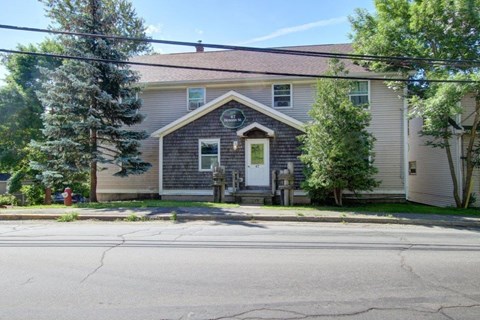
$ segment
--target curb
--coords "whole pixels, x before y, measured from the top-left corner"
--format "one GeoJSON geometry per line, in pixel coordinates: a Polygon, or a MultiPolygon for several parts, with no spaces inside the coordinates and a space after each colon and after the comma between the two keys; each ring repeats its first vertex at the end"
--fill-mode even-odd
{"type": "MultiPolygon", "coordinates": [[[[394,224],[413,225],[468,228],[480,228],[480,221],[460,221],[420,219],[390,218],[347,217],[334,217],[322,216],[318,217],[306,216],[287,216],[265,215],[232,215],[186,214],[179,214],[176,221],[247,221],[251,222],[260,221],[291,222],[306,222],[329,223],[355,223],[378,224],[394,224]]],[[[15,220],[55,220],[62,216],[61,214],[0,214],[0,220],[14,221],[15,220]]],[[[100,215],[90,214],[86,215],[79,214],[77,220],[122,221],[128,216],[112,215],[104,214],[100,215]]],[[[147,217],[150,220],[157,220],[168,221],[172,219],[170,215],[161,214],[147,217]]]]}

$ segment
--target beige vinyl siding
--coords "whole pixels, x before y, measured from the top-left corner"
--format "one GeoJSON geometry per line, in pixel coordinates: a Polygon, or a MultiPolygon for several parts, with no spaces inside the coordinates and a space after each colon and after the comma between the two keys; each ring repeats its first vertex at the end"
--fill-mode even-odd
{"type": "Polygon", "coordinates": [[[142,142],[141,153],[142,151],[142,159],[151,163],[152,167],[144,174],[140,175],[131,175],[125,178],[112,176],[114,173],[118,172],[118,168],[115,166],[107,166],[107,170],[105,170],[98,172],[98,184],[97,189],[98,193],[158,193],[159,190],[158,185],[159,166],[158,161],[158,149],[159,141],[155,138],[148,138],[142,142]]]}
{"type": "MultiPolygon", "coordinates": [[[[107,169],[98,173],[98,193],[158,193],[159,189],[158,177],[159,172],[158,157],[158,148],[159,142],[157,138],[148,138],[142,142],[141,153],[142,151],[142,159],[152,164],[152,166],[144,175],[134,175],[123,178],[112,176],[118,169],[114,166],[108,166],[107,169]]],[[[145,130],[149,135],[156,130],[166,125],[187,113],[186,89],[175,89],[171,90],[146,91],[139,97],[144,101],[140,112],[146,116],[143,122],[138,126],[132,128],[136,130],[145,130]]]]}
{"type": "MultiPolygon", "coordinates": [[[[430,147],[425,145],[427,137],[422,137],[417,133],[422,129],[423,121],[420,117],[410,120],[409,149],[408,161],[416,161],[417,172],[416,175],[409,175],[409,188],[408,200],[415,202],[431,205],[440,206],[454,206],[455,202],[453,196],[453,185],[450,174],[446,152],[444,149],[430,147]]],[[[452,148],[452,155],[453,159],[458,159],[459,155],[457,149],[458,143],[456,138],[451,140],[452,148]]]]}
{"type": "Polygon", "coordinates": [[[0,194],[2,194],[6,193],[7,187],[7,182],[5,181],[0,181],[0,194]]]}
{"type": "Polygon", "coordinates": [[[376,139],[375,144],[375,160],[374,165],[378,170],[377,179],[381,181],[381,184],[375,191],[379,193],[386,192],[394,192],[405,193],[405,190],[403,181],[404,177],[403,160],[403,110],[403,99],[399,98],[399,93],[389,89],[382,81],[371,81],[370,86],[370,110],[372,117],[371,124],[369,129],[376,139]]]}
{"type": "MultiPolygon", "coordinates": [[[[277,110],[300,121],[305,122],[309,119],[308,113],[314,101],[315,91],[315,87],[314,82],[310,83],[292,84],[292,98],[293,103],[291,108],[274,108],[277,110]]],[[[237,92],[269,107],[272,107],[272,83],[265,83],[265,84],[249,87],[244,86],[218,87],[209,87],[206,84],[207,92],[207,102],[208,102],[232,90],[237,92]]],[[[288,81],[286,82],[274,82],[279,84],[284,83],[289,83],[288,81]]]]}
{"type": "MultiPolygon", "coordinates": [[[[370,130],[377,139],[375,146],[376,156],[375,166],[380,170],[376,179],[381,180],[381,186],[375,191],[379,193],[405,193],[403,183],[403,166],[402,115],[403,101],[399,98],[397,93],[389,89],[381,81],[371,82],[370,89],[372,121],[370,130]]],[[[141,112],[147,116],[139,127],[150,134],[188,113],[187,108],[187,86],[171,88],[153,89],[148,88],[140,96],[143,101],[141,112]]],[[[98,193],[110,193],[114,190],[127,193],[137,189],[146,194],[149,190],[158,191],[158,139],[150,138],[144,141],[142,149],[143,159],[151,163],[152,167],[146,174],[127,178],[117,178],[112,176],[116,169],[112,168],[99,173],[98,193]]],[[[206,87],[206,103],[232,90],[270,107],[272,103],[272,83],[283,83],[279,82],[266,82],[248,86],[243,83],[228,85],[221,85],[205,83],[197,83],[194,87],[206,87]]],[[[308,113],[315,99],[315,81],[307,82],[303,81],[299,83],[292,82],[293,108],[287,108],[275,109],[305,123],[309,118],[308,113]]]]}
{"type": "Polygon", "coordinates": [[[468,95],[461,100],[461,103],[463,111],[461,118],[461,125],[471,126],[473,124],[475,108],[475,98],[472,96],[468,95]]]}

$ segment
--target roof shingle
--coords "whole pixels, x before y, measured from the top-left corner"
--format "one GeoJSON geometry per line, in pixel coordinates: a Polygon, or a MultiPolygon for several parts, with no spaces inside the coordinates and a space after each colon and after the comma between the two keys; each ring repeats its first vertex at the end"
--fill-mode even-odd
{"type": "MultiPolygon", "coordinates": [[[[229,50],[215,51],[169,54],[159,54],[133,57],[132,61],[148,63],[182,66],[190,66],[212,68],[286,73],[299,74],[324,74],[328,68],[328,58],[296,55],[278,54],[272,53],[229,50]]],[[[214,81],[265,78],[265,75],[215,71],[193,70],[135,65],[131,68],[140,72],[142,83],[158,83],[198,81],[207,80],[214,81]]],[[[316,45],[279,48],[283,49],[333,53],[348,53],[352,52],[351,44],[334,44],[330,45],[316,45]]],[[[349,60],[343,60],[346,68],[351,73],[367,73],[367,70],[353,63],[349,60]]]]}

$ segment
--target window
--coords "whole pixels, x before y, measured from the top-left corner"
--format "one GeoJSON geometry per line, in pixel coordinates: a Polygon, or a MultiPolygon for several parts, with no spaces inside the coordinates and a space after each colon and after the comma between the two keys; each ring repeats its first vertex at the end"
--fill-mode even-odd
{"type": "Polygon", "coordinates": [[[205,104],[205,88],[189,88],[187,90],[187,94],[188,105],[187,107],[189,111],[194,110],[200,107],[205,104]]]}
{"type": "Polygon", "coordinates": [[[220,164],[220,139],[200,139],[199,142],[199,171],[210,171],[213,165],[217,162],[220,164]]]}
{"type": "Polygon", "coordinates": [[[285,108],[292,107],[292,102],[291,85],[289,84],[274,84],[272,88],[273,92],[273,107],[276,108],[285,108]]]}
{"type": "Polygon", "coordinates": [[[368,81],[356,81],[352,83],[352,88],[349,95],[350,99],[354,105],[359,106],[363,106],[368,107],[369,99],[369,85],[368,81]]]}
{"type": "Polygon", "coordinates": [[[409,175],[416,175],[417,171],[416,165],[416,161],[410,161],[409,164],[409,175]]]}

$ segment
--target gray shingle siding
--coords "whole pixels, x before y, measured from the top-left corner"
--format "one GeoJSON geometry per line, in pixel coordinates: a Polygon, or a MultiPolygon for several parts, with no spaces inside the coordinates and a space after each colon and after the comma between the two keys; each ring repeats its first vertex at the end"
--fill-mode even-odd
{"type": "Polygon", "coordinates": [[[183,189],[188,190],[211,189],[211,172],[200,172],[198,166],[198,147],[199,139],[220,139],[220,164],[226,168],[226,181],[229,187],[232,186],[231,176],[233,170],[238,170],[241,177],[245,178],[245,138],[237,137],[237,130],[256,122],[275,131],[275,137],[270,139],[270,171],[285,169],[288,161],[294,162],[295,170],[296,188],[298,188],[303,176],[301,163],[298,159],[300,152],[297,136],[302,134],[302,132],[268,116],[241,104],[235,101],[231,101],[206,115],[165,136],[163,142],[163,186],[165,190],[172,189],[183,189]],[[246,120],[240,128],[230,129],[223,127],[220,118],[225,109],[236,108],[242,110],[246,116],[246,120]],[[238,150],[233,151],[233,140],[239,140],[238,150]]]}

